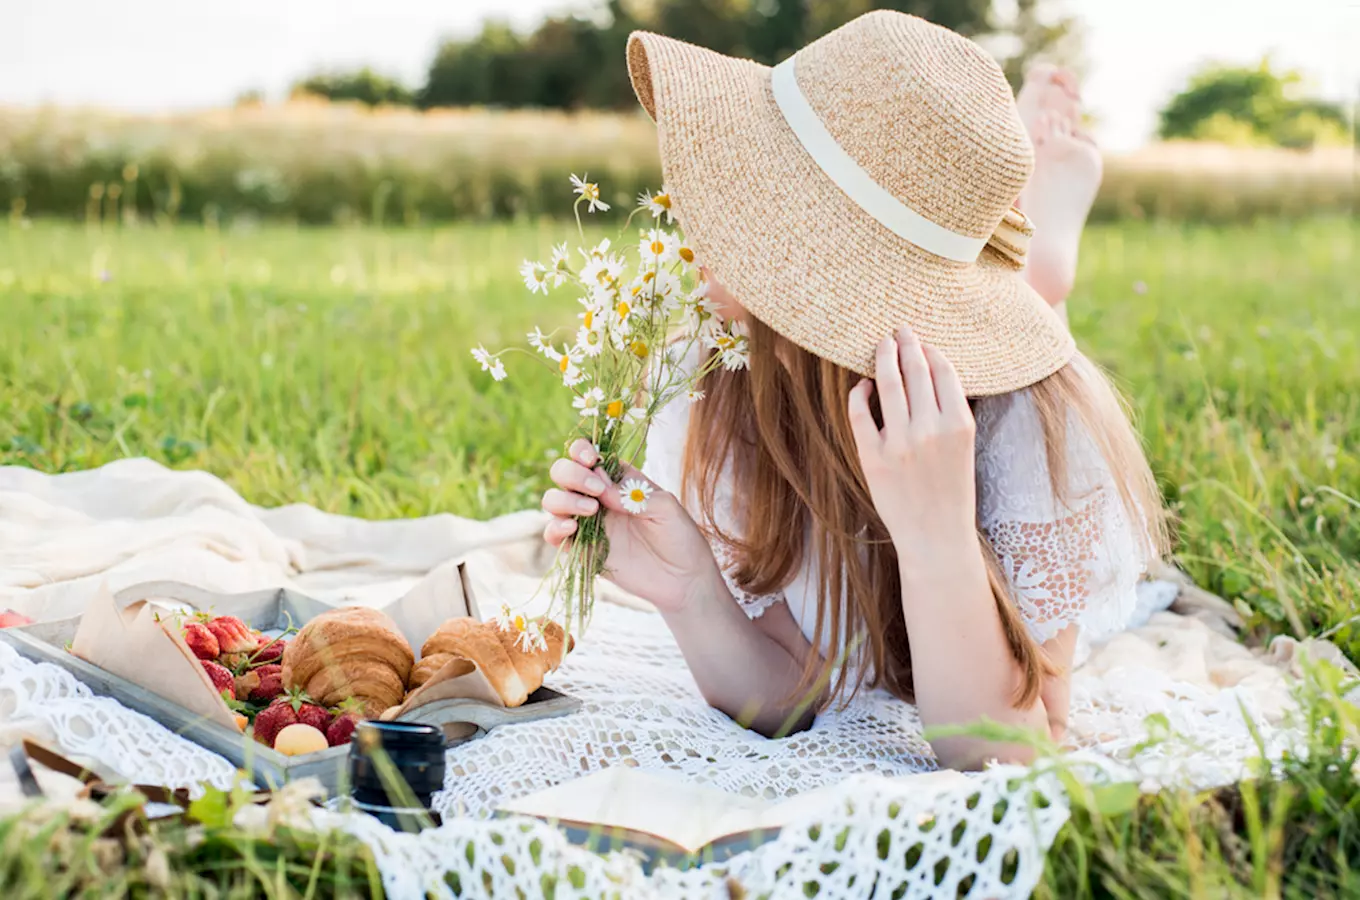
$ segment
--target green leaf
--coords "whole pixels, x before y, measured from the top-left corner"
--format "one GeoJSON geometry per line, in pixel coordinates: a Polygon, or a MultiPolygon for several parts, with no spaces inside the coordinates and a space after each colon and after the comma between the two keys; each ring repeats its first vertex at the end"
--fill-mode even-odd
{"type": "Polygon", "coordinates": [[[220,789],[209,787],[204,795],[191,802],[187,814],[195,820],[210,828],[223,828],[230,824],[233,814],[228,794],[220,789]]]}
{"type": "Polygon", "coordinates": [[[1132,811],[1138,803],[1140,792],[1138,785],[1132,781],[1113,784],[1090,787],[1091,805],[1092,810],[1102,816],[1107,817],[1123,815],[1132,811]]]}

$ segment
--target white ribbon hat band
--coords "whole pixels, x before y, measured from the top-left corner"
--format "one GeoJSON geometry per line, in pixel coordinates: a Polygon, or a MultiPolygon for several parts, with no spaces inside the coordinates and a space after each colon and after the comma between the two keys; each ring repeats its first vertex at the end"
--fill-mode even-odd
{"type": "Polygon", "coordinates": [[[956,233],[924,217],[903,203],[881,186],[839,145],[810,105],[797,84],[794,55],[773,68],[771,74],[773,95],[784,118],[805,150],[824,173],[854,202],[865,212],[898,236],[920,248],[943,258],[969,263],[975,262],[989,240],[956,233]]]}

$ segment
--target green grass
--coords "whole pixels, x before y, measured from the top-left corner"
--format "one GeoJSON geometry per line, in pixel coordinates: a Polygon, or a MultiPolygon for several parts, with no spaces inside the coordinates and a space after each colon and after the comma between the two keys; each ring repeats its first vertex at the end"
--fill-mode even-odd
{"type": "MultiPolygon", "coordinates": [[[[568,322],[575,313],[569,296],[529,297],[515,271],[521,259],[545,257],[552,242],[570,236],[569,225],[470,226],[438,230],[151,229],[102,232],[40,222],[30,228],[0,228],[0,462],[61,472],[137,455],[218,474],[255,504],[303,503],[369,518],[451,513],[481,517],[533,505],[545,484],[546,463],[574,419],[562,393],[545,374],[522,365],[500,386],[478,371],[466,350],[477,341],[495,347],[520,342],[528,327],[568,322]]],[[[1351,220],[1212,229],[1129,223],[1090,229],[1070,310],[1079,344],[1110,369],[1133,400],[1155,469],[1178,515],[1178,559],[1201,584],[1237,602],[1258,633],[1332,634],[1353,659],[1360,658],[1360,630],[1350,625],[1360,599],[1360,399],[1360,294],[1354,278],[1360,226],[1351,220]]],[[[1136,876],[1154,895],[1221,896],[1224,884],[1253,897],[1272,887],[1321,897],[1346,888],[1335,858],[1354,844],[1356,789],[1347,764],[1343,773],[1300,768],[1249,798],[1242,793],[1155,798],[1114,822],[1078,815],[1055,849],[1047,888],[1053,896],[1140,896],[1111,887],[1136,876]]],[[[1318,760],[1340,760],[1339,736],[1315,750],[1318,760]]]]}

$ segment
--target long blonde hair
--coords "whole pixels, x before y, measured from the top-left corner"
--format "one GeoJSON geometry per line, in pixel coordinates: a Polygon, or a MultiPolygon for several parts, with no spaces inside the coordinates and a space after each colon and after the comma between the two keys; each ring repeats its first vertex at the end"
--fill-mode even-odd
{"type": "MultiPolygon", "coordinates": [[[[704,378],[705,399],[693,408],[684,456],[682,493],[697,500],[700,525],[729,548],[736,563],[735,580],[742,589],[756,595],[775,593],[789,584],[810,552],[819,574],[813,647],[821,648],[826,637],[834,654],[844,648],[850,635],[857,636],[869,665],[840,666],[829,695],[853,696],[862,686],[883,687],[909,702],[914,697],[909,646],[901,602],[899,566],[894,547],[874,507],[859,461],[847,410],[847,395],[860,376],[799,348],[752,317],[750,368],[745,372],[714,371],[704,378]],[[740,534],[727,534],[714,524],[715,488],[727,465],[730,475],[742,487],[735,512],[740,534]],[[850,671],[857,673],[848,695],[844,690],[850,671]]],[[[1067,445],[1070,414],[1085,429],[1108,466],[1129,521],[1148,523],[1146,552],[1160,556],[1168,542],[1158,487],[1122,403],[1104,375],[1081,355],[1029,390],[1042,427],[1050,484],[1060,505],[1068,500],[1067,445]]],[[[1008,582],[985,534],[980,531],[991,589],[1008,644],[1023,676],[1013,697],[1017,708],[1032,705],[1053,665],[1027,632],[1010,595],[1008,582]]],[[[810,653],[797,692],[800,696],[822,681],[829,684],[838,659],[810,653]]]]}

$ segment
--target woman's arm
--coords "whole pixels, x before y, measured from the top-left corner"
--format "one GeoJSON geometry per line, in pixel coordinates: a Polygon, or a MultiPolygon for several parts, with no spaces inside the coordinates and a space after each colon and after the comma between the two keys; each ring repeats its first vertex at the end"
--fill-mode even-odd
{"type": "MultiPolygon", "coordinates": [[[[851,392],[849,410],[863,471],[873,500],[900,558],[903,609],[912,653],[914,687],[921,717],[926,726],[973,723],[983,716],[1003,723],[1046,730],[1049,717],[1043,698],[1017,709],[1012,701],[1024,675],[1008,646],[996,606],[976,528],[976,490],[974,464],[975,425],[964,391],[951,364],[937,351],[923,345],[908,328],[878,346],[875,382],[864,381],[851,392]],[[883,427],[875,420],[868,401],[877,392],[883,427]]],[[[994,745],[972,737],[939,740],[934,748],[943,765],[972,768],[991,758],[1022,761],[1027,755],[1025,748],[994,745]]]]}
{"type": "Polygon", "coordinates": [[[768,737],[781,737],[810,726],[819,699],[816,694],[801,699],[791,696],[800,679],[806,654],[812,651],[785,604],[777,604],[755,619],[750,619],[735,601],[716,568],[711,576],[696,583],[691,597],[681,608],[662,612],[706,701],[739,723],[768,737]]]}
{"type": "MultiPolygon", "coordinates": [[[[554,462],[550,473],[556,486],[544,495],[542,507],[554,517],[545,530],[545,538],[556,547],[570,539],[577,529],[577,516],[594,514],[603,506],[610,553],[606,566],[608,577],[622,588],[654,604],[671,629],[707,702],[764,735],[785,734],[810,723],[813,705],[789,698],[801,677],[804,654],[811,651],[784,604],[777,604],[755,621],[743,612],[723,579],[708,542],[674,495],[656,488],[639,515],[625,511],[618,490],[598,466],[598,451],[583,439],[572,445],[569,457],[554,462]]],[[[624,478],[646,479],[642,473],[628,467],[624,478]]]]}

